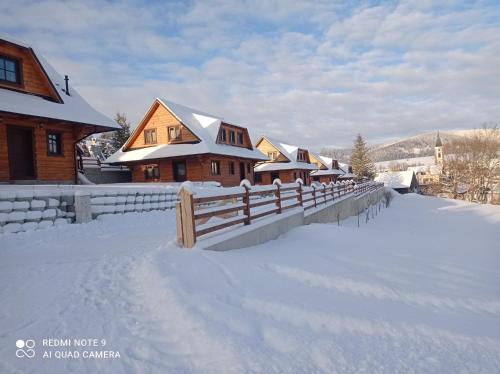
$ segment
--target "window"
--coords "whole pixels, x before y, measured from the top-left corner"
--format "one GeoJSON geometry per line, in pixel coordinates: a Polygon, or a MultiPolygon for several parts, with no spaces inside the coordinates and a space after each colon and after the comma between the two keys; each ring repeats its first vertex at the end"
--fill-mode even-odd
{"type": "Polygon", "coordinates": [[[237,143],[240,145],[244,144],[243,143],[243,134],[242,132],[238,132],[237,135],[237,143]]]}
{"type": "Polygon", "coordinates": [[[260,173],[255,173],[254,178],[255,183],[261,183],[262,181],[262,177],[260,173]]]}
{"type": "Polygon", "coordinates": [[[235,132],[233,131],[229,131],[229,139],[231,144],[234,144],[235,142],[235,132]]]}
{"type": "Polygon", "coordinates": [[[48,155],[59,156],[57,155],[62,155],[62,147],[61,134],[57,133],[47,133],[47,149],[48,155]]]}
{"type": "Polygon", "coordinates": [[[220,133],[220,137],[219,138],[221,142],[226,142],[227,140],[227,134],[225,129],[221,129],[220,133]]]}
{"type": "Polygon", "coordinates": [[[211,171],[212,175],[221,175],[220,165],[220,161],[212,161],[211,164],[211,171]]]}
{"type": "Polygon", "coordinates": [[[232,162],[229,162],[229,173],[230,175],[234,175],[235,173],[235,166],[234,162],[230,161],[232,162]]]}
{"type": "Polygon", "coordinates": [[[154,165],[147,165],[145,168],[145,178],[146,180],[159,179],[160,175],[160,173],[159,166],[156,164],[152,164],[154,165]]]}
{"type": "Polygon", "coordinates": [[[268,158],[272,161],[274,161],[277,157],[277,152],[273,151],[274,152],[268,152],[268,158]]]}
{"type": "Polygon", "coordinates": [[[11,83],[20,84],[20,76],[19,63],[17,60],[1,56],[0,55],[0,81],[11,83]]]}
{"type": "Polygon", "coordinates": [[[148,130],[144,130],[144,143],[147,144],[153,144],[157,143],[156,129],[146,129],[148,130]]]}
{"type": "Polygon", "coordinates": [[[174,126],[172,127],[168,127],[168,133],[169,139],[170,141],[175,140],[181,140],[181,136],[180,127],[178,126],[174,126]]]}

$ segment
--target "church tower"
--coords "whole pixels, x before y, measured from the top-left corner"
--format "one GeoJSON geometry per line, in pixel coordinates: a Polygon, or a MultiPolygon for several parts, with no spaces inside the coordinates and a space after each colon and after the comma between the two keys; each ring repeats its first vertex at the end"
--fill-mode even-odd
{"type": "Polygon", "coordinates": [[[441,139],[438,131],[436,140],[435,149],[435,163],[442,171],[443,165],[443,147],[441,139]]]}

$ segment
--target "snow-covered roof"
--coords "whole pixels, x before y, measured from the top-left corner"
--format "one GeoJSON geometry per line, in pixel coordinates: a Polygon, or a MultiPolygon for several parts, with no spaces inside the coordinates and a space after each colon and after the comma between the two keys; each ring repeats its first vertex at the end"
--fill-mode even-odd
{"type": "Polygon", "coordinates": [[[202,141],[194,144],[164,144],[138,149],[123,151],[123,147],[106,160],[107,163],[128,162],[149,159],[155,159],[202,154],[211,154],[224,155],[259,160],[269,160],[260,151],[242,147],[217,143],[217,137],[221,123],[227,123],[222,118],[194,109],[178,104],[162,98],[157,98],[155,102],[157,101],[166,108],[195,135],[202,141]]]}
{"type": "Polygon", "coordinates": [[[297,159],[297,155],[299,147],[282,142],[276,139],[271,138],[267,136],[262,136],[261,139],[265,139],[270,142],[273,146],[289,160],[292,161],[296,161],[297,159]]]}
{"type": "Polygon", "coordinates": [[[311,172],[311,175],[317,176],[332,175],[341,175],[345,173],[342,170],[334,168],[332,168],[334,159],[330,158],[331,157],[324,156],[310,152],[314,157],[324,164],[327,168],[327,169],[320,170],[316,170],[311,172]]]}
{"type": "Polygon", "coordinates": [[[414,174],[414,172],[410,170],[406,171],[390,172],[384,172],[380,173],[375,177],[375,181],[378,182],[384,183],[385,186],[392,188],[410,188],[414,174]]]}
{"type": "Polygon", "coordinates": [[[311,172],[311,175],[317,176],[328,175],[344,175],[344,172],[338,169],[332,169],[328,168],[330,169],[318,170],[316,170],[311,172]]]}
{"type": "Polygon", "coordinates": [[[254,168],[254,170],[259,172],[264,171],[287,170],[292,169],[318,170],[318,167],[314,164],[297,161],[298,150],[301,149],[300,147],[288,144],[275,139],[271,138],[267,136],[262,136],[258,141],[259,143],[262,139],[266,139],[270,143],[285,157],[290,161],[288,162],[267,162],[259,165],[254,168]]]}
{"type": "Polygon", "coordinates": [[[314,170],[318,169],[316,165],[302,162],[266,162],[255,166],[254,170],[258,172],[269,171],[288,170],[293,169],[314,170]]]}
{"type": "Polygon", "coordinates": [[[326,167],[332,168],[333,163],[334,159],[326,156],[320,155],[319,154],[319,158],[328,166],[326,167]]]}
{"type": "Polygon", "coordinates": [[[27,93],[22,93],[7,89],[0,88],[0,111],[5,112],[29,115],[46,118],[57,119],[71,122],[101,126],[111,129],[118,129],[119,127],[114,121],[92,108],[78,93],[70,84],[69,89],[70,95],[66,95],[64,90],[65,86],[64,78],[33,48],[23,43],[1,36],[0,39],[19,46],[30,49],[35,57],[39,61],[49,80],[64,103],[57,103],[38,96],[27,93]]]}
{"type": "Polygon", "coordinates": [[[342,173],[343,174],[338,177],[341,178],[356,178],[356,176],[354,173],[350,173],[349,170],[349,165],[344,163],[339,163],[339,168],[342,173]]]}
{"type": "Polygon", "coordinates": [[[442,172],[441,170],[438,166],[434,165],[430,165],[424,166],[426,165],[421,165],[419,166],[413,166],[407,167],[407,169],[416,173],[422,173],[437,174],[441,174],[442,172]]]}

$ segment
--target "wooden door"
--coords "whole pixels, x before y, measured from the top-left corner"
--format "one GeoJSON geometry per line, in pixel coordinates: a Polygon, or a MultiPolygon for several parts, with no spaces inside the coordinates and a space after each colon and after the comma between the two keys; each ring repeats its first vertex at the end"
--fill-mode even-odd
{"type": "Polygon", "coordinates": [[[245,174],[245,164],[244,162],[240,162],[240,180],[241,180],[245,179],[246,175],[245,174]]]}
{"type": "Polygon", "coordinates": [[[187,180],[187,173],[186,162],[184,161],[174,161],[173,164],[173,168],[174,180],[177,182],[183,182],[187,180]]]}
{"type": "Polygon", "coordinates": [[[12,180],[23,179],[36,179],[35,171],[33,139],[33,129],[28,127],[24,127],[8,126],[7,134],[8,150],[10,173],[10,177],[12,180]]]}

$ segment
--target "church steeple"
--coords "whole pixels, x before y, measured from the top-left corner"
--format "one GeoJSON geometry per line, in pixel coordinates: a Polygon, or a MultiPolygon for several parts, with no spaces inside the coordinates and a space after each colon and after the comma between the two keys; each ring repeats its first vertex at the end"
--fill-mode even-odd
{"type": "Polygon", "coordinates": [[[442,147],[442,143],[439,132],[438,130],[436,141],[436,143],[435,147],[442,147]]]}
{"type": "Polygon", "coordinates": [[[438,130],[435,147],[435,165],[442,169],[443,167],[443,147],[439,132],[438,130]]]}

